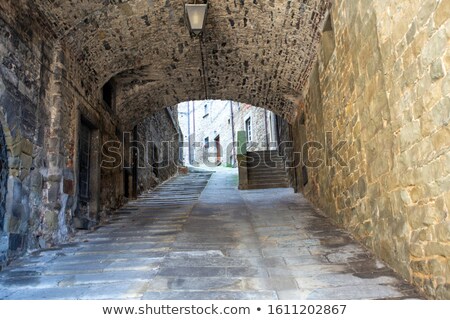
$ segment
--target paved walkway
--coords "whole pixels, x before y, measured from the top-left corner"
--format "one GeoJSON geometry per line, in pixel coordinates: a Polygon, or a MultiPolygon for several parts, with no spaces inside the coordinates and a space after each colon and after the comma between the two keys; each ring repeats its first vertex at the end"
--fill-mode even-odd
{"type": "Polygon", "coordinates": [[[176,178],[120,210],[111,223],[95,231],[78,235],[73,243],[51,250],[41,251],[16,261],[0,275],[0,299],[402,299],[419,297],[415,291],[353,240],[344,232],[333,227],[327,219],[319,216],[303,198],[288,189],[237,191],[237,174],[221,170],[210,177],[210,173],[194,173],[176,178]]]}

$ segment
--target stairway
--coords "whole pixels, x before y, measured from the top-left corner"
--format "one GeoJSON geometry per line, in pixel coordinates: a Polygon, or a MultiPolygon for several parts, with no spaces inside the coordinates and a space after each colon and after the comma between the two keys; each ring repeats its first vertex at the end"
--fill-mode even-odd
{"type": "Polygon", "coordinates": [[[254,151],[252,152],[247,152],[247,160],[248,184],[247,189],[259,189],[282,188],[289,188],[289,183],[287,179],[283,158],[279,156],[278,151],[254,151]]]}

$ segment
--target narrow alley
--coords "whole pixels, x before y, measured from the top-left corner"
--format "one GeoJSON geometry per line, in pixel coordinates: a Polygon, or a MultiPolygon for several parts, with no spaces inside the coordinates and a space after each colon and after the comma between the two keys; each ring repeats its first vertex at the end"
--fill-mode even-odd
{"type": "Polygon", "coordinates": [[[408,299],[450,300],[450,0],[387,0],[383,1],[327,0],[193,0],[177,1],[129,0],[0,0],[0,299],[331,299],[408,299]],[[195,172],[185,175],[190,167],[217,167],[216,172],[195,172]]]}
{"type": "Polygon", "coordinates": [[[117,212],[108,223],[95,230],[78,234],[71,243],[53,249],[37,251],[14,262],[0,274],[0,299],[26,300],[41,299],[143,299],[150,300],[209,299],[412,299],[421,298],[415,290],[350,237],[347,233],[333,226],[327,218],[320,215],[304,198],[294,194],[292,189],[271,189],[251,191],[237,191],[237,174],[231,170],[221,170],[215,173],[197,172],[179,176],[160,186],[153,193],[146,193],[117,212]]]}

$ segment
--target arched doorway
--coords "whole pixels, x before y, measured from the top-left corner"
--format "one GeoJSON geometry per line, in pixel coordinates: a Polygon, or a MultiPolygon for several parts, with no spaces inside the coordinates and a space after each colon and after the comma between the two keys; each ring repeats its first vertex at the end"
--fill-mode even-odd
{"type": "Polygon", "coordinates": [[[6,212],[6,198],[7,190],[8,168],[8,163],[7,150],[5,138],[2,126],[0,125],[0,233],[3,231],[5,214],[6,212]]]}

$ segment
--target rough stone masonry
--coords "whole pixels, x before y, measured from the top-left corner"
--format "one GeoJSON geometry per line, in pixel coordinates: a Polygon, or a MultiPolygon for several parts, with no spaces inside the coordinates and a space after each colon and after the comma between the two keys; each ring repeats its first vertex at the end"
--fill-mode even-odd
{"type": "MultiPolygon", "coordinates": [[[[91,75],[85,69],[86,64],[75,56],[68,44],[69,35],[65,36],[50,27],[49,22],[36,9],[37,1],[1,1],[0,6],[0,198],[0,268],[16,256],[22,254],[26,249],[48,248],[65,241],[76,228],[90,228],[99,223],[103,217],[132,197],[154,185],[139,183],[137,172],[126,179],[123,168],[108,169],[101,166],[103,146],[108,141],[122,142],[124,132],[132,132],[138,124],[122,123],[114,90],[111,104],[106,103],[104,90],[93,88],[99,84],[92,82],[91,75]]],[[[177,137],[178,124],[162,110],[160,116],[156,110],[148,111],[139,120],[145,122],[146,130],[155,132],[152,137],[136,136],[144,141],[151,138],[159,144],[162,139],[171,141],[177,137]]],[[[157,182],[163,181],[176,173],[176,163],[170,163],[157,182]]],[[[177,159],[176,150],[171,150],[173,159],[177,159]]]]}
{"type": "MultiPolygon", "coordinates": [[[[338,2],[332,9],[322,37],[319,57],[304,93],[305,102],[294,125],[296,152],[305,141],[323,141],[327,131],[331,132],[334,141],[346,141],[341,153],[347,166],[333,165],[309,169],[307,185],[303,187],[303,180],[299,178],[299,186],[310,201],[352,232],[362,242],[393,268],[432,297],[446,299],[450,298],[450,89],[450,1],[348,1],[338,2]]],[[[302,175],[299,167],[297,175],[302,175]]]]}

